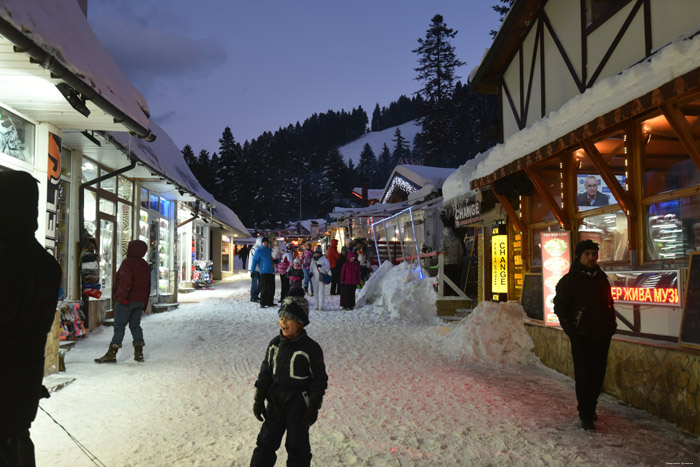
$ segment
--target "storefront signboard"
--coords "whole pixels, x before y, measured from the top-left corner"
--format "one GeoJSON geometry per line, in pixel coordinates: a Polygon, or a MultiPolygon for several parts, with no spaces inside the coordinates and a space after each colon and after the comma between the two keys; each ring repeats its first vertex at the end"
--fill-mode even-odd
{"type": "Polygon", "coordinates": [[[568,273],[571,263],[571,234],[568,230],[559,232],[541,232],[543,273],[542,275],[543,291],[544,317],[545,325],[550,326],[559,325],[559,321],[557,316],[554,312],[554,305],[553,301],[556,294],[556,285],[563,276],[568,273]]]}
{"type": "Polygon", "coordinates": [[[507,230],[505,225],[500,225],[492,229],[491,243],[492,253],[492,283],[491,288],[493,301],[507,301],[508,291],[508,239],[507,230]]]}
{"type": "Polygon", "coordinates": [[[660,270],[658,271],[605,271],[611,283],[611,292],[615,303],[652,305],[678,307],[680,306],[679,270],[660,270]]]}
{"type": "Polygon", "coordinates": [[[454,209],[455,227],[461,227],[475,223],[480,220],[480,203],[475,196],[470,195],[458,199],[454,204],[454,209]]]}
{"type": "Polygon", "coordinates": [[[58,226],[58,212],[60,192],[61,160],[61,137],[49,132],[48,163],[48,176],[47,195],[46,218],[46,242],[45,249],[55,256],[56,250],[56,242],[58,226]]]}

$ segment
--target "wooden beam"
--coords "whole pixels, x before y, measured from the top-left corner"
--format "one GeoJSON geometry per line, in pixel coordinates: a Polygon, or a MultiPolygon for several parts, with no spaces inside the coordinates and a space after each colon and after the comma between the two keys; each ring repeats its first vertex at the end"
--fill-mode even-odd
{"type": "Polygon", "coordinates": [[[570,222],[568,216],[557,203],[555,199],[542,179],[537,173],[535,169],[531,166],[525,168],[525,172],[533,183],[535,188],[553,213],[561,226],[566,230],[570,230],[570,222]]]}
{"type": "Polygon", "coordinates": [[[697,144],[692,128],[679,108],[667,101],[662,104],[661,108],[664,115],[690,157],[700,170],[700,149],[697,144]]]}
{"type": "Polygon", "coordinates": [[[527,231],[527,227],[523,221],[519,216],[506,197],[497,193],[494,186],[493,182],[489,185],[492,191],[506,212],[510,220],[521,233],[525,233],[527,231]]]}
{"type": "Polygon", "coordinates": [[[590,140],[583,140],[581,144],[596,169],[605,182],[624,211],[628,213],[636,215],[634,208],[634,203],[621,186],[609,166],[595,146],[590,140]]]}

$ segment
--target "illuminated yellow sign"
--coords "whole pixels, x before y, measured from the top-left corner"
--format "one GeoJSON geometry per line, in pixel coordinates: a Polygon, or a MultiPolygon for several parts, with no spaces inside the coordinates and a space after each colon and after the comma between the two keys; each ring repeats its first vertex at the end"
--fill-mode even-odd
{"type": "Polygon", "coordinates": [[[508,238],[507,234],[503,234],[499,228],[494,228],[492,232],[493,234],[491,239],[492,255],[492,292],[495,300],[499,300],[498,294],[507,294],[508,290],[508,238]]]}

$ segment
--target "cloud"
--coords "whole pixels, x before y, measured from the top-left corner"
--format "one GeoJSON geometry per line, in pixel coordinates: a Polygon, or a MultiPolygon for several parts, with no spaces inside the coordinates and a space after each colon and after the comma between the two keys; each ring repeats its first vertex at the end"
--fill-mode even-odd
{"type": "Polygon", "coordinates": [[[226,51],[216,42],[205,42],[178,34],[135,19],[99,17],[91,21],[91,25],[105,47],[115,60],[122,71],[144,91],[151,87],[155,80],[184,75],[205,75],[227,59],[226,51]]]}

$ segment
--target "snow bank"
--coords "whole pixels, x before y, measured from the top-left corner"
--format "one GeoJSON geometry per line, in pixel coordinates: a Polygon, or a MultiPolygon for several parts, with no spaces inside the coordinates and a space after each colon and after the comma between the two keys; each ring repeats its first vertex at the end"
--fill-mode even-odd
{"type": "Polygon", "coordinates": [[[393,264],[387,260],[376,270],[372,273],[359,293],[356,302],[356,306],[359,307],[369,304],[375,303],[381,295],[381,288],[382,282],[387,273],[393,268],[393,264]]]}
{"type": "Polygon", "coordinates": [[[437,323],[436,303],[437,294],[433,287],[433,280],[427,277],[421,278],[417,267],[411,269],[411,264],[405,262],[393,267],[387,260],[370,278],[363,289],[362,302],[358,301],[359,306],[370,303],[374,303],[374,312],[380,317],[387,317],[392,319],[422,323],[437,323]]]}
{"type": "Polygon", "coordinates": [[[533,352],[534,344],[523,323],[525,314],[522,306],[516,303],[499,303],[483,301],[479,304],[469,316],[464,319],[451,331],[442,337],[439,347],[441,352],[448,358],[460,363],[482,361],[494,364],[535,364],[539,361],[533,352]]]}

